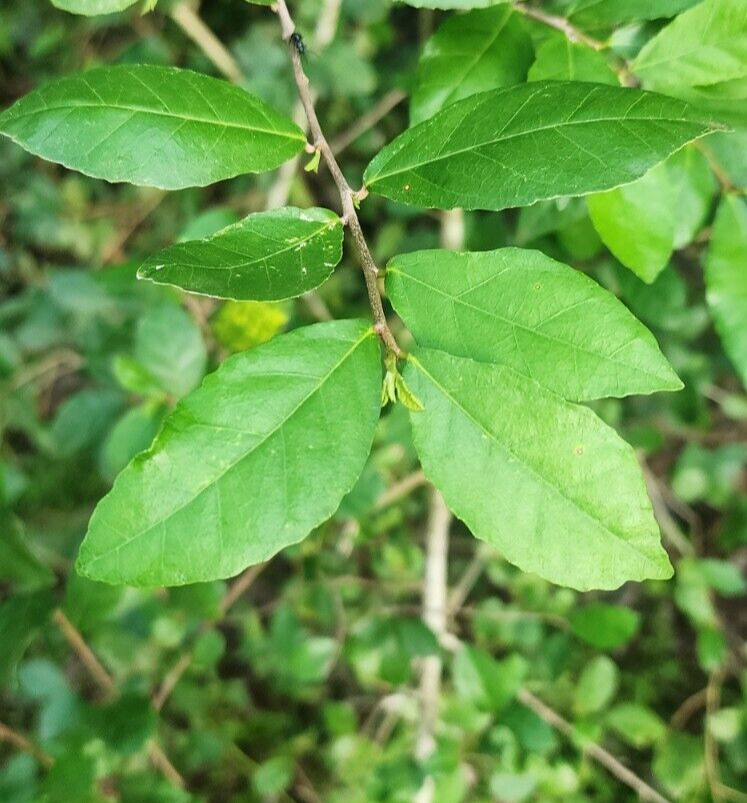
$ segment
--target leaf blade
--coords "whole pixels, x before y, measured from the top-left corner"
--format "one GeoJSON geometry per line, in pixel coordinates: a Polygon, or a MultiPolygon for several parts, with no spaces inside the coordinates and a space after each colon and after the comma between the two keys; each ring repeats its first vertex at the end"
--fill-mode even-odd
{"type": "Polygon", "coordinates": [[[395,308],[420,345],[485,362],[506,365],[565,398],[578,401],[605,397],[679,389],[683,386],[660,351],[652,334],[612,295],[584,275],[534,250],[506,248],[490,252],[422,251],[395,257],[387,267],[387,292],[395,308]]]}
{"type": "Polygon", "coordinates": [[[381,376],[379,345],[369,325],[360,321],[338,321],[308,326],[229,359],[196,391],[180,403],[165,424],[151,449],[133,461],[95,511],[77,561],[78,572],[97,581],[145,586],[176,585],[231,576],[306,536],[311,529],[330,517],[359,476],[370,449],[378,417],[381,376]]]}
{"type": "Polygon", "coordinates": [[[674,98],[600,84],[549,81],[532,83],[483,93],[452,104],[428,120],[404,132],[380,152],[365,169],[364,181],[369,190],[399,202],[428,207],[500,210],[566,195],[584,195],[630,182],[688,142],[716,130],[704,114],[674,98]]]}
{"type": "Polygon", "coordinates": [[[478,363],[441,352],[418,349],[406,367],[405,378],[425,404],[424,412],[411,414],[415,444],[424,470],[454,512],[477,537],[497,547],[510,562],[553,582],[580,590],[616,588],[628,580],[665,579],[672,574],[645,491],[643,479],[632,449],[588,409],[570,404],[508,368],[478,363]],[[614,476],[615,493],[610,495],[610,476],[614,476]]]}
{"type": "Polygon", "coordinates": [[[317,287],[327,280],[342,257],[343,230],[341,218],[332,212],[321,208],[304,209],[285,208],[253,214],[205,239],[178,243],[163,250],[146,261],[138,271],[138,278],[175,286],[193,293],[234,300],[280,301],[298,296],[317,287]]]}
{"type": "Polygon", "coordinates": [[[745,269],[747,265],[747,203],[737,195],[725,195],[718,210],[706,262],[706,299],[720,337],[743,382],[747,387],[747,273],[745,269]]]}
{"type": "Polygon", "coordinates": [[[148,65],[123,65],[92,70],[58,79],[25,96],[0,115],[0,132],[33,154],[96,178],[173,190],[193,186],[203,186],[244,173],[273,169],[302,150],[306,139],[299,127],[257,98],[226,82],[186,70],[148,65]]]}

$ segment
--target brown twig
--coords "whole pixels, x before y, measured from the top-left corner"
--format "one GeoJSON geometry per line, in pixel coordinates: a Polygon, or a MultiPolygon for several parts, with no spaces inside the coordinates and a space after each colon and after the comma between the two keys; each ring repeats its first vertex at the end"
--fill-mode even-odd
{"type": "MultiPolygon", "coordinates": [[[[216,621],[204,626],[201,632],[206,632],[212,628],[225,617],[230,609],[251,586],[268,564],[266,562],[249,567],[234,581],[220,603],[220,618],[216,621]]],[[[187,650],[181,654],[172,668],[152,696],[152,706],[157,711],[161,711],[181,679],[192,664],[193,654],[192,650],[187,650]]]]}
{"type": "Polygon", "coordinates": [[[529,691],[525,689],[520,689],[517,695],[518,700],[524,705],[530,709],[545,722],[579,745],[582,752],[597,762],[621,782],[637,793],[640,799],[652,803],[671,803],[667,799],[625,766],[609,752],[596,743],[589,741],[579,742],[573,725],[529,691]]]}
{"type": "Polygon", "coordinates": [[[35,758],[44,767],[48,768],[52,766],[54,762],[53,758],[30,740],[0,721],[0,740],[23,752],[27,753],[35,758]]]}
{"type": "Polygon", "coordinates": [[[399,356],[404,356],[387,323],[378,286],[378,270],[368,247],[356,210],[356,204],[363,196],[354,192],[348,183],[324,135],[316,113],[311,95],[309,80],[304,71],[300,54],[297,48],[290,45],[290,39],[295,30],[295,25],[291,17],[285,0],[277,0],[274,7],[281,24],[282,38],[288,43],[295,80],[299,96],[307,118],[315,150],[319,150],[331,174],[339,193],[344,221],[351,231],[365,279],[369,301],[374,319],[374,329],[388,350],[399,356]]]}
{"type": "Polygon", "coordinates": [[[540,22],[561,32],[572,42],[581,43],[597,51],[605,50],[606,44],[589,36],[573,26],[568,20],[563,17],[549,14],[536,7],[527,4],[522,2],[518,2],[514,4],[515,10],[528,17],[540,22]]]}
{"type": "Polygon", "coordinates": [[[348,129],[337,136],[330,144],[332,152],[337,156],[361,136],[372,128],[408,96],[403,90],[396,88],[384,95],[370,110],[355,121],[348,129]]]}
{"type": "MultiPolygon", "coordinates": [[[[52,616],[53,620],[99,688],[111,699],[115,699],[120,695],[114,680],[85,641],[83,637],[67,617],[62,610],[56,609],[52,616]]],[[[160,747],[153,739],[148,742],[148,752],[152,762],[162,773],[166,779],[178,788],[184,788],[185,784],[184,780],[160,747]]]]}
{"type": "Polygon", "coordinates": [[[427,480],[422,470],[418,470],[406,476],[386,490],[376,501],[374,508],[375,513],[390,506],[411,493],[413,490],[426,484],[427,480]]]}
{"type": "Polygon", "coordinates": [[[182,0],[170,8],[168,14],[182,30],[200,49],[204,54],[223,75],[234,83],[240,83],[243,78],[241,69],[235,58],[220,40],[204,22],[198,13],[188,1],[182,0]]]}

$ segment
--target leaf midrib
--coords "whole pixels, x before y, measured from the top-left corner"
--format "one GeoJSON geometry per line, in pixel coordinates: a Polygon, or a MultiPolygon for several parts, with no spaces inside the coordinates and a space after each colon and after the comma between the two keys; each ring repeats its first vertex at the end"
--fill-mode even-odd
{"type": "MultiPolygon", "coordinates": [[[[295,249],[302,245],[322,236],[328,230],[334,229],[340,221],[336,221],[328,223],[320,223],[320,227],[310,234],[270,254],[233,265],[210,265],[190,263],[174,260],[170,266],[173,270],[182,267],[189,267],[204,270],[225,270],[230,271],[248,267],[278,257],[295,249]]],[[[195,240],[176,244],[165,250],[185,248],[189,246],[204,245],[216,246],[242,257],[241,252],[230,249],[218,242],[221,236],[228,236],[219,233],[205,240],[195,240]]],[[[149,259],[146,265],[160,264],[159,254],[149,259]]],[[[163,258],[166,259],[166,252],[164,252],[163,258]]],[[[154,278],[149,275],[144,278],[154,278]]],[[[325,270],[332,271],[325,266],[325,270]]]]}
{"type": "Polygon", "coordinates": [[[125,547],[130,545],[160,526],[165,526],[166,522],[182,510],[190,505],[204,493],[216,485],[230,472],[251,455],[279,431],[325,384],[329,379],[359,347],[365,340],[373,335],[373,330],[367,329],[332,367],[329,371],[295,407],[274,427],[247,451],[236,460],[225,468],[222,472],[199,490],[185,502],[172,510],[165,516],[123,542],[87,561],[86,568],[91,567],[103,559],[117,553],[125,547]]]}
{"type": "Polygon", "coordinates": [[[131,105],[99,104],[87,103],[70,103],[66,105],[49,106],[29,111],[0,115],[0,131],[5,123],[54,111],[68,111],[72,109],[82,109],[128,111],[134,114],[144,114],[165,117],[171,119],[200,123],[214,126],[268,134],[293,140],[301,141],[303,137],[282,132],[275,129],[267,129],[252,125],[223,121],[190,115],[156,110],[150,108],[131,105]]]}
{"type": "Polygon", "coordinates": [[[560,344],[622,367],[639,371],[648,376],[661,380],[661,375],[646,370],[639,367],[588,349],[565,340],[552,336],[500,315],[493,311],[481,308],[462,300],[461,297],[452,296],[440,289],[395,268],[388,268],[389,273],[397,273],[404,278],[419,284],[441,295],[453,303],[457,303],[467,308],[488,316],[541,338],[560,344]]]}
{"type": "Polygon", "coordinates": [[[577,501],[565,495],[563,491],[526,462],[514,452],[491,431],[451,395],[447,389],[431,374],[415,356],[410,354],[409,358],[431,381],[454,406],[459,410],[482,432],[501,449],[541,483],[547,487],[560,499],[571,506],[605,532],[611,535],[627,549],[635,554],[638,558],[642,558],[658,570],[659,566],[646,555],[640,552],[627,540],[623,536],[612,530],[600,519],[579,505],[577,501]]]}
{"type": "MultiPolygon", "coordinates": [[[[420,167],[455,157],[487,146],[494,145],[547,130],[554,131],[571,126],[610,122],[614,123],[633,122],[658,123],[671,123],[693,125],[698,125],[695,121],[690,120],[659,117],[655,118],[643,117],[609,117],[574,121],[568,121],[539,127],[496,138],[485,142],[475,143],[470,146],[439,155],[424,161],[408,165],[389,173],[380,174],[371,179],[367,186],[371,186],[377,182],[408,171],[413,171],[420,167]]],[[[453,104],[447,109],[453,109],[453,104]]],[[[433,118],[425,122],[432,122],[433,118]]],[[[396,152],[391,158],[396,157],[396,152]]],[[[707,127],[705,123],[700,124],[707,127]]],[[[408,129],[412,131],[416,129],[408,129]]]]}

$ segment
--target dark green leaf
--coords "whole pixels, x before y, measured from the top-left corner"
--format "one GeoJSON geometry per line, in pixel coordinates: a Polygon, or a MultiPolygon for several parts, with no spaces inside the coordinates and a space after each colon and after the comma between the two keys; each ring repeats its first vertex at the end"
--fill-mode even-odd
{"type": "Polygon", "coordinates": [[[175,285],[191,292],[239,300],[282,300],[297,296],[317,287],[329,277],[342,256],[343,227],[339,216],[328,210],[316,208],[306,209],[285,208],[254,214],[206,239],[176,244],[151,257],[138,271],[138,276],[160,283],[175,285]]]}
{"type": "Polygon", "coordinates": [[[706,283],[708,304],[725,348],[742,378],[743,383],[747,386],[747,269],[747,202],[736,195],[726,195],[721,202],[713,229],[710,247],[706,262],[706,283]]]}
{"type": "Polygon", "coordinates": [[[398,201],[426,207],[500,210],[564,195],[582,195],[629,183],[688,142],[715,130],[707,115],[676,99],[631,89],[577,82],[539,82],[478,94],[444,108],[432,118],[404,132],[377,155],[366,170],[364,178],[369,190],[398,201]]]}
{"type": "Polygon", "coordinates": [[[427,43],[419,63],[411,104],[411,124],[417,124],[430,117],[445,106],[480,92],[519,83],[525,79],[533,53],[532,43],[521,22],[509,5],[449,17],[427,43]]]}
{"type": "Polygon", "coordinates": [[[569,617],[572,630],[578,637],[600,649],[613,649],[621,646],[628,642],[636,633],[639,627],[640,617],[636,612],[630,609],[601,603],[592,603],[572,611],[569,617]]]}
{"type": "Polygon", "coordinates": [[[0,131],[32,153],[95,177],[169,189],[207,185],[236,175],[273,169],[302,150],[306,139],[300,128],[257,98],[226,82],[186,70],[147,65],[132,65],[101,68],[58,79],[29,94],[0,115],[0,131]]]}
{"type": "Polygon", "coordinates": [[[332,515],[363,469],[379,414],[381,372],[378,342],[371,328],[359,321],[333,321],[300,329],[230,358],[194,392],[177,406],[149,451],[136,458],[118,478],[113,489],[96,508],[78,558],[78,571],[92,579],[136,585],[175,585],[228,577],[305,537],[312,529],[332,515]]]}
{"type": "Polygon", "coordinates": [[[568,399],[579,400],[678,389],[682,386],[648,330],[617,299],[586,276],[536,251],[508,248],[490,252],[455,253],[442,250],[418,252],[395,257],[387,267],[387,290],[393,305],[420,345],[443,350],[455,355],[508,366],[568,399]]]}

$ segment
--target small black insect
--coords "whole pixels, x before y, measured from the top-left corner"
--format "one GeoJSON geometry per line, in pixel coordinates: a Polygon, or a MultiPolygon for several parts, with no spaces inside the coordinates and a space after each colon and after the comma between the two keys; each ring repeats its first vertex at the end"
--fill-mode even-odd
{"type": "Polygon", "coordinates": [[[305,43],[301,34],[297,32],[293,32],[290,37],[290,44],[294,47],[301,57],[303,57],[308,53],[308,49],[305,43]]]}

